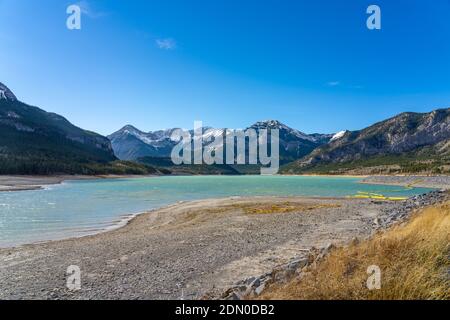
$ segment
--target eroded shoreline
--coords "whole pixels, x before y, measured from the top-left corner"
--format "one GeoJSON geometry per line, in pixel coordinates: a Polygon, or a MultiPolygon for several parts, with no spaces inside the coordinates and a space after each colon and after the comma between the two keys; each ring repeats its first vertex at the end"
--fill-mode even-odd
{"type": "Polygon", "coordinates": [[[259,197],[245,198],[235,197],[224,199],[213,199],[180,203],[137,216],[122,228],[96,235],[12,248],[0,249],[0,299],[159,299],[200,298],[205,294],[218,294],[237,281],[268,272],[276,266],[288,261],[300,251],[313,247],[321,247],[329,243],[344,243],[355,237],[364,238],[370,236],[376,229],[375,221],[382,218],[385,213],[398,208],[398,203],[354,199],[283,197],[259,197]],[[75,292],[66,289],[66,270],[69,265],[78,265],[82,271],[82,290],[75,292]]]}
{"type": "Polygon", "coordinates": [[[44,176],[30,176],[0,175],[0,192],[28,191],[33,190],[39,190],[44,188],[47,186],[60,184],[65,181],[76,180],[88,180],[111,179],[140,178],[149,177],[155,177],[155,175],[96,175],[92,176],[80,175],[66,175],[44,176]]]}

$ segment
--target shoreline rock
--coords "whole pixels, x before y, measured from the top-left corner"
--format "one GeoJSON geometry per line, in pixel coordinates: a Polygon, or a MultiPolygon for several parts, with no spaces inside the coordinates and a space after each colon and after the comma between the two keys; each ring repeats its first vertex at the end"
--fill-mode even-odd
{"type": "MultiPolygon", "coordinates": [[[[292,258],[290,262],[276,267],[270,272],[259,276],[254,276],[238,282],[233,286],[228,289],[221,295],[215,298],[221,300],[239,300],[256,297],[260,295],[274,283],[284,283],[301,274],[308,267],[314,268],[316,264],[327,256],[332,250],[336,248],[335,244],[330,243],[326,246],[321,248],[312,248],[305,254],[292,258]]],[[[416,210],[429,206],[441,203],[450,198],[449,192],[444,191],[433,191],[426,194],[414,196],[404,201],[398,202],[394,208],[382,208],[383,214],[374,219],[373,228],[375,232],[388,229],[395,224],[407,221],[416,210]]],[[[354,236],[348,244],[357,244],[361,241],[354,236]]],[[[371,202],[376,203],[376,201],[371,202]]]]}

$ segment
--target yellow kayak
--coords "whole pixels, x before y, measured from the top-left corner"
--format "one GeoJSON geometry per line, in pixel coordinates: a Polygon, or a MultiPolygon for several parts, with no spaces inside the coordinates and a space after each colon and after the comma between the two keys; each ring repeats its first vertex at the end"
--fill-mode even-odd
{"type": "Polygon", "coordinates": [[[365,199],[385,200],[386,201],[401,201],[409,199],[406,197],[387,197],[382,195],[376,194],[367,193],[359,192],[359,194],[353,196],[349,196],[350,198],[365,199]]]}

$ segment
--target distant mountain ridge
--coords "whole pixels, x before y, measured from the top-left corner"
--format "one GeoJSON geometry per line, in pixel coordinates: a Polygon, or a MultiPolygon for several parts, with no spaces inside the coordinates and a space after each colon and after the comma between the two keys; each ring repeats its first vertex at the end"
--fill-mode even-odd
{"type": "MultiPolygon", "coordinates": [[[[281,173],[288,174],[316,173],[323,174],[379,174],[408,173],[428,173],[437,174],[450,172],[450,108],[424,113],[405,112],[361,130],[353,131],[344,130],[333,134],[307,134],[287,126],[276,120],[259,121],[248,127],[258,131],[264,129],[278,129],[279,133],[281,173]]],[[[170,140],[170,135],[174,129],[145,133],[133,127],[127,126],[118,132],[110,136],[115,153],[120,159],[125,151],[125,159],[140,161],[144,158],[143,162],[152,165],[160,162],[156,159],[162,157],[167,158],[176,142],[170,140]],[[130,133],[130,127],[135,131],[130,133]],[[121,143],[126,140],[129,144],[121,143]]],[[[209,132],[214,135],[221,133],[218,128],[209,132]]],[[[236,171],[242,172],[242,167],[236,171]]],[[[255,172],[254,168],[248,172],[255,172]]]]}
{"type": "Polygon", "coordinates": [[[410,171],[415,165],[421,171],[427,167],[435,167],[436,173],[448,170],[450,163],[448,156],[450,148],[450,108],[434,110],[428,113],[421,113],[405,112],[384,121],[379,122],[363,130],[343,132],[328,143],[316,149],[306,156],[283,168],[284,173],[297,173],[321,170],[335,170],[339,171],[346,167],[351,168],[370,166],[391,166],[390,170],[395,170],[394,164],[398,167],[400,163],[408,164],[410,171]]]}
{"type": "MultiPolygon", "coordinates": [[[[173,147],[178,143],[170,139],[171,135],[176,128],[169,129],[150,132],[144,132],[130,125],[127,125],[116,132],[108,136],[111,141],[115,154],[119,159],[126,160],[135,160],[145,157],[170,157],[173,147]]],[[[316,148],[321,145],[328,142],[333,136],[332,134],[306,134],[295,129],[291,128],[276,120],[267,120],[258,122],[248,127],[258,132],[262,129],[278,129],[280,140],[280,158],[283,163],[287,163],[295,160],[309,153],[316,148]]],[[[213,129],[209,127],[204,127],[203,141],[206,141],[211,135],[218,136],[222,134],[222,129],[213,129]],[[205,134],[209,128],[210,131],[207,137],[205,134]]],[[[205,142],[205,147],[209,144],[205,142]]]]}
{"type": "Polygon", "coordinates": [[[143,157],[169,157],[172,149],[177,144],[169,138],[175,129],[162,130],[146,133],[130,125],[127,125],[114,133],[108,136],[111,142],[115,155],[122,160],[136,160],[143,157]]]}
{"type": "Polygon", "coordinates": [[[317,133],[311,134],[307,134],[287,126],[279,121],[275,120],[268,120],[257,122],[249,127],[259,132],[260,129],[279,129],[280,163],[283,164],[291,162],[300,158],[310,153],[318,147],[327,143],[333,136],[333,134],[321,134],[317,133]]]}
{"type": "Polygon", "coordinates": [[[11,90],[2,83],[0,81],[0,100],[3,99],[3,100],[16,101],[17,99],[15,95],[13,94],[11,90]]]}

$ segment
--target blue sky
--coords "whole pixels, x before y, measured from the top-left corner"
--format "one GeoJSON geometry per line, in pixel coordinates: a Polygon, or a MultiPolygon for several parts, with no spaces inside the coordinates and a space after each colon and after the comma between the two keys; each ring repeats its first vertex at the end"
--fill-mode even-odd
{"type": "Polygon", "coordinates": [[[386,1],[374,0],[320,1],[186,0],[143,1],[107,0],[68,1],[62,0],[0,0],[0,81],[9,86],[22,101],[65,116],[76,125],[107,135],[129,123],[145,131],[173,127],[192,128],[194,120],[202,120],[205,125],[216,127],[243,128],[258,120],[276,119],[305,132],[334,132],[345,129],[356,130],[404,111],[426,112],[436,108],[450,106],[450,0],[406,0],[386,1]],[[66,6],[79,3],[82,8],[82,29],[69,31],[66,27],[66,6]],[[371,4],[380,5],[382,17],[382,30],[369,31],[366,27],[366,8],[371,4]]]}

